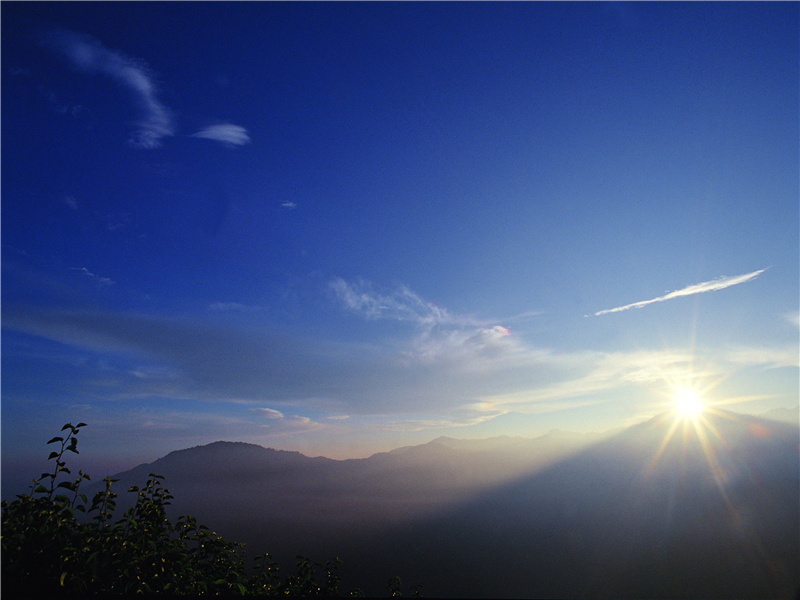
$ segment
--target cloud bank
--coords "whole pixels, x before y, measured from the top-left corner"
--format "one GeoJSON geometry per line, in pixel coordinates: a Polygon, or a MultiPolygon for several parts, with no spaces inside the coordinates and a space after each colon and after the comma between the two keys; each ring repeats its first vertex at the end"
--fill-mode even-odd
{"type": "Polygon", "coordinates": [[[649,300],[641,301],[618,307],[599,311],[593,314],[596,316],[624,311],[633,308],[640,308],[655,303],[681,297],[720,290],[749,281],[755,278],[767,269],[762,269],[754,272],[741,275],[729,277],[723,277],[709,281],[691,285],[682,289],[674,291],[662,296],[649,300]]]}
{"type": "MultiPolygon", "coordinates": [[[[350,283],[339,278],[329,283],[344,310],[367,321],[386,318],[407,325],[407,334],[364,342],[338,342],[301,336],[254,321],[236,326],[213,310],[199,314],[158,315],[112,311],[49,309],[4,304],[2,329],[29,334],[70,347],[71,380],[62,384],[60,390],[79,390],[89,403],[127,405],[135,412],[139,400],[157,398],[164,411],[182,411],[189,401],[207,403],[201,413],[227,411],[233,406],[242,406],[241,427],[249,427],[250,434],[302,436],[311,431],[338,432],[347,437],[361,427],[366,431],[417,431],[473,426],[509,415],[535,415],[577,410],[590,405],[632,406],[671,381],[693,377],[707,381],[720,380],[733,369],[796,367],[796,347],[736,347],[706,355],[695,350],[562,351],[536,345],[505,326],[458,315],[432,304],[405,287],[379,292],[366,282],[350,283]]],[[[215,310],[239,310],[240,304],[220,303],[215,310]]],[[[732,285],[746,276],[717,280],[716,285],[732,285]]],[[[711,290],[714,281],[686,288],[711,290]]],[[[89,270],[75,269],[89,279],[89,270]]]]}
{"type": "Polygon", "coordinates": [[[144,114],[138,129],[129,141],[132,146],[149,149],[159,147],[163,138],[174,135],[175,127],[171,111],[158,100],[158,91],[150,71],[142,61],[109,49],[93,38],[67,30],[61,30],[48,35],[45,43],[66,57],[77,68],[89,73],[99,73],[110,77],[133,93],[144,114]]]}

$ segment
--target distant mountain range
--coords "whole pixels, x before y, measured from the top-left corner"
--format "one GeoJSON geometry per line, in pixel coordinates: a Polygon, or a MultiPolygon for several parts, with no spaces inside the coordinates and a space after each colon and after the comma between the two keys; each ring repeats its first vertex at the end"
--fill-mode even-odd
{"type": "Polygon", "coordinates": [[[555,431],[534,439],[503,437],[480,440],[441,439],[360,459],[339,461],[241,443],[221,442],[174,452],[158,460],[117,475],[120,500],[134,496],[123,492],[131,485],[141,485],[151,471],[165,476],[165,484],[174,495],[172,515],[192,514],[226,538],[246,542],[250,556],[267,551],[288,567],[299,553],[318,560],[342,557],[343,584],[362,587],[367,594],[385,594],[386,579],[399,574],[406,585],[421,583],[424,596],[492,597],[687,598],[792,598],[800,586],[800,435],[797,425],[725,413],[709,415],[701,428],[665,415],[605,437],[555,431]]]}

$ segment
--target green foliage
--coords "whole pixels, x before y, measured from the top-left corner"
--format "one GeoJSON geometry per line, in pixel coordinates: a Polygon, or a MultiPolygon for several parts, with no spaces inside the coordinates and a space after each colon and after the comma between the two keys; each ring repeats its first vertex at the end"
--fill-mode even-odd
{"type": "MultiPolygon", "coordinates": [[[[168,517],[166,509],[173,497],[164,486],[162,475],[151,473],[143,488],[134,485],[127,492],[136,494],[136,502],[116,522],[113,515],[118,495],[111,488],[116,479],[105,477],[105,489],[95,494],[90,505],[79,487],[90,476],[80,471],[74,480],[58,480],[72,474],[63,459],[66,452],[77,453],[77,435],[85,423],[65,424],[61,431],[68,434],[52,438],[47,444],[60,444],[60,448],[48,456],[54,463],[52,472],[43,473],[32,484],[30,494],[19,495],[13,502],[2,501],[2,528],[0,532],[3,595],[27,597],[69,595],[152,593],[203,595],[328,596],[341,596],[338,557],[322,565],[299,555],[294,571],[284,576],[268,553],[255,558],[255,574],[246,568],[242,544],[227,541],[190,516],[180,516],[173,524],[168,517]],[[90,518],[77,519],[76,511],[84,513],[90,518]]],[[[400,578],[394,578],[388,587],[393,596],[400,595],[400,578]]],[[[357,590],[345,595],[363,595],[357,590]]]]}

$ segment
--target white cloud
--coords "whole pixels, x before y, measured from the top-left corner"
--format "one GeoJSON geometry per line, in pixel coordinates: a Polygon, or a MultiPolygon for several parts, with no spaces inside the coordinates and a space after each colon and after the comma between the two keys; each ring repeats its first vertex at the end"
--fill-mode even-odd
{"type": "Polygon", "coordinates": [[[254,412],[257,412],[262,415],[269,419],[283,419],[284,415],[280,411],[270,408],[262,407],[253,409],[254,412]]]}
{"type": "Polygon", "coordinates": [[[281,204],[281,207],[291,209],[293,209],[297,207],[296,203],[292,201],[286,201],[281,204]]]}
{"type": "Polygon", "coordinates": [[[244,127],[238,125],[227,123],[222,124],[211,125],[191,135],[193,137],[215,140],[229,146],[240,146],[251,142],[251,139],[244,127]]]}
{"type": "Polygon", "coordinates": [[[74,267],[69,270],[77,271],[81,272],[84,276],[92,280],[96,283],[98,287],[107,287],[115,284],[116,282],[111,279],[107,277],[102,277],[95,274],[90,271],[85,267],[76,268],[74,267]]]}
{"type": "Polygon", "coordinates": [[[541,355],[534,357],[537,353],[525,349],[519,340],[511,337],[510,330],[501,326],[495,326],[491,328],[458,328],[426,330],[410,343],[400,354],[406,365],[418,364],[435,365],[477,373],[500,367],[509,367],[513,361],[525,354],[524,360],[533,360],[538,361],[541,355]]]}
{"type": "Polygon", "coordinates": [[[759,365],[768,368],[793,367],[800,367],[800,354],[797,345],[782,347],[776,347],[772,348],[766,347],[745,347],[743,346],[732,348],[724,353],[725,359],[735,365],[742,365],[746,366],[759,365]]]}
{"type": "Polygon", "coordinates": [[[674,291],[662,296],[649,300],[641,301],[618,307],[599,311],[595,313],[595,316],[624,311],[633,308],[640,308],[647,305],[680,297],[709,292],[721,290],[735,285],[749,281],[755,278],[767,269],[762,269],[754,272],[741,275],[729,277],[723,277],[709,281],[691,285],[682,289],[674,291]]]}
{"type": "Polygon", "coordinates": [[[142,61],[108,49],[95,39],[69,30],[61,30],[52,34],[47,38],[46,43],[65,56],[78,68],[90,73],[101,73],[114,79],[134,94],[144,113],[144,117],[139,123],[139,128],[128,142],[135,146],[148,149],[159,147],[163,138],[174,135],[175,129],[171,111],[160,102],[157,89],[150,71],[142,61]]]}

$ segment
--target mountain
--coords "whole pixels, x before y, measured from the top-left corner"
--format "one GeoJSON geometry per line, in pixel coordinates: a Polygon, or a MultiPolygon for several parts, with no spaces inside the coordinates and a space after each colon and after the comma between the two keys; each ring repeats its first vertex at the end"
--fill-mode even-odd
{"type": "Polygon", "coordinates": [[[160,473],[174,496],[172,515],[192,514],[228,539],[246,542],[251,557],[267,550],[283,564],[291,564],[298,553],[323,561],[338,555],[343,561],[343,582],[375,595],[385,593],[386,578],[400,574],[406,584],[420,583],[425,596],[496,597],[744,598],[791,597],[800,584],[800,493],[797,426],[719,412],[696,428],[667,414],[604,438],[556,432],[533,439],[503,437],[477,441],[443,438],[362,459],[337,461],[239,443],[221,442],[176,452],[120,475],[117,491],[143,483],[149,472],[160,473]]]}
{"type": "MultiPolygon", "coordinates": [[[[222,442],[176,451],[158,460],[118,474],[114,489],[119,493],[118,512],[133,504],[136,495],[124,492],[132,485],[142,486],[151,472],[164,476],[164,484],[174,496],[170,510],[171,515],[191,514],[226,538],[244,542],[252,555],[268,551],[282,563],[292,563],[298,553],[325,560],[342,554],[358,540],[369,540],[429,515],[436,514],[482,490],[541,469],[589,444],[596,436],[546,435],[538,438],[497,438],[489,440],[455,440],[451,438],[377,454],[365,459],[333,460],[235,442],[222,442]]],[[[86,491],[90,494],[101,488],[97,482],[86,491]]],[[[375,593],[384,593],[384,579],[375,593]]]]}
{"type": "Polygon", "coordinates": [[[784,407],[773,409],[760,416],[766,419],[782,421],[796,425],[800,425],[800,406],[795,406],[794,408],[788,408],[784,407]]]}
{"type": "Polygon", "coordinates": [[[697,430],[687,422],[675,424],[673,416],[665,415],[626,430],[542,471],[486,491],[443,513],[411,525],[382,540],[368,559],[356,566],[366,572],[377,572],[391,564],[408,579],[426,584],[425,594],[465,597],[664,598],[792,598],[800,585],[800,494],[797,428],[764,420],[721,414],[712,416],[697,430]]]}

